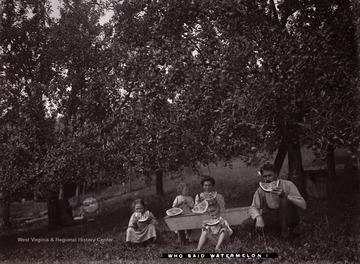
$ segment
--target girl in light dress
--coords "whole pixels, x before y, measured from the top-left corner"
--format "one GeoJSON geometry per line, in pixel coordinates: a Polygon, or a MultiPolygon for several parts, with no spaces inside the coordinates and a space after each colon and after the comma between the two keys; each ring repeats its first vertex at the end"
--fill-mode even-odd
{"type": "MultiPolygon", "coordinates": [[[[194,206],[194,202],[193,198],[189,195],[189,188],[188,184],[182,182],[178,185],[177,190],[179,195],[176,197],[173,203],[173,208],[181,208],[183,212],[183,214],[187,214],[191,213],[191,210],[194,206]]],[[[179,241],[181,244],[185,244],[191,233],[191,230],[179,230],[178,232],[177,230],[179,241]]]]}
{"type": "Polygon", "coordinates": [[[190,196],[189,195],[189,187],[187,183],[182,182],[178,185],[177,190],[179,195],[175,198],[174,202],[172,207],[180,208],[183,210],[183,214],[186,214],[191,213],[191,210],[194,206],[194,201],[192,197],[190,196]]]}
{"type": "Polygon", "coordinates": [[[129,221],[129,222],[126,234],[126,244],[130,244],[134,243],[137,244],[145,242],[155,242],[159,237],[160,232],[157,220],[151,212],[147,210],[145,201],[142,199],[137,199],[132,203],[133,213],[129,221]]]}

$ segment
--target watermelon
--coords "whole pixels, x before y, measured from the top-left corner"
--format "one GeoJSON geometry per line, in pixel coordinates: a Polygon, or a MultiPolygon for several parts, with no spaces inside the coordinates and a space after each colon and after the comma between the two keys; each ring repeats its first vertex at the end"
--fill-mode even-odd
{"type": "Polygon", "coordinates": [[[206,212],[208,207],[208,203],[207,200],[205,200],[196,205],[194,207],[192,210],[193,213],[204,213],[206,212]]]}
{"type": "Polygon", "coordinates": [[[170,216],[175,216],[180,214],[184,211],[180,208],[170,208],[172,209],[168,209],[166,212],[167,215],[170,216]]]}
{"type": "Polygon", "coordinates": [[[279,180],[278,180],[268,183],[259,182],[260,187],[265,191],[268,192],[272,191],[275,187],[279,186],[279,180]]]}
{"type": "Polygon", "coordinates": [[[205,192],[203,193],[202,193],[205,200],[209,201],[215,199],[217,195],[217,192],[205,192]]]}
{"type": "Polygon", "coordinates": [[[150,216],[150,212],[148,211],[147,211],[143,214],[142,214],[138,220],[140,222],[144,222],[148,220],[150,216]]]}
{"type": "Polygon", "coordinates": [[[220,222],[220,218],[216,218],[208,220],[207,219],[206,224],[212,226],[218,224],[220,222]]]}

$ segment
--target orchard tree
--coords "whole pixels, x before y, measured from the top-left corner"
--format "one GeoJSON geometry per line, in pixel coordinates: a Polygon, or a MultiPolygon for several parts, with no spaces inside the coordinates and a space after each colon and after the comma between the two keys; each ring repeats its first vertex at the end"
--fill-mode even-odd
{"type": "MultiPolygon", "coordinates": [[[[307,142],[312,143],[322,138],[328,142],[340,134],[345,145],[354,134],[350,125],[356,112],[356,97],[351,80],[354,74],[353,62],[350,58],[354,55],[354,39],[351,29],[351,21],[340,22],[342,18],[351,17],[346,6],[348,2],[334,3],[330,1],[320,7],[314,6],[311,1],[303,3],[293,10],[277,11],[273,2],[254,1],[210,3],[199,1],[175,1],[168,3],[161,1],[146,3],[130,1],[119,6],[124,14],[131,9],[130,14],[121,26],[131,25],[131,29],[138,33],[127,38],[132,43],[128,46],[130,50],[134,49],[143,66],[138,79],[150,86],[138,85],[143,97],[148,98],[147,91],[154,91],[154,96],[161,100],[172,99],[177,113],[173,118],[180,120],[179,127],[182,133],[191,135],[192,144],[198,161],[207,162],[218,159],[229,159],[239,155],[249,162],[261,152],[271,152],[277,149],[279,145],[285,147],[278,150],[281,157],[275,161],[279,168],[285,155],[289,153],[290,179],[294,180],[300,190],[304,191],[304,174],[302,166],[301,145],[307,142]],[[316,123],[328,131],[320,137],[312,128],[316,123]],[[318,115],[312,113],[323,112],[325,104],[331,113],[318,115]],[[348,29],[343,33],[333,35],[340,27],[348,29]],[[349,105],[340,112],[336,110],[338,105],[349,105]],[[337,130],[340,124],[345,127],[346,133],[337,130]]],[[[329,144],[323,144],[321,149],[326,150],[329,144]]],[[[166,110],[168,104],[163,102],[166,110]]]]}
{"type": "MultiPolygon", "coordinates": [[[[0,31],[1,38],[2,65],[4,72],[3,83],[1,87],[1,113],[0,117],[1,127],[1,163],[0,188],[6,195],[5,201],[8,205],[4,218],[9,216],[10,194],[37,191],[36,187],[41,180],[39,169],[44,154],[46,150],[46,144],[51,141],[51,135],[44,105],[43,96],[46,92],[45,86],[51,78],[50,61],[47,52],[47,29],[49,5],[47,1],[31,1],[7,0],[2,2],[2,11],[0,31]]],[[[4,228],[8,228],[8,220],[4,219],[4,228]]]]}
{"type": "MultiPolygon", "coordinates": [[[[301,142],[311,146],[318,157],[327,155],[329,176],[335,175],[335,162],[333,156],[334,147],[343,146],[347,147],[353,145],[357,133],[354,125],[357,114],[357,102],[359,94],[355,89],[354,80],[356,69],[356,61],[353,59],[356,55],[354,28],[350,6],[350,1],[318,1],[299,2],[295,5],[290,6],[289,1],[285,1],[279,6],[280,10],[278,14],[286,22],[285,26],[290,36],[294,39],[294,43],[286,54],[297,60],[292,62],[292,66],[285,73],[285,77],[294,74],[291,83],[287,82],[288,87],[294,87],[299,92],[293,93],[292,103],[295,107],[293,112],[297,118],[289,128],[296,133],[301,142]]],[[[290,149],[289,151],[289,160],[292,160],[290,149]]]]}
{"type": "MultiPolygon", "coordinates": [[[[49,44],[49,49],[52,55],[54,76],[49,84],[47,98],[51,115],[60,125],[61,129],[54,127],[55,142],[48,150],[42,169],[49,177],[53,193],[60,190],[59,199],[63,200],[69,198],[64,196],[64,185],[68,183],[76,183],[79,189],[80,183],[86,182],[90,184],[99,180],[98,176],[106,163],[103,156],[106,139],[94,135],[109,114],[110,104],[106,83],[102,83],[104,74],[103,49],[103,28],[98,21],[103,13],[103,5],[102,1],[65,0],[60,7],[60,18],[52,20],[51,27],[51,40],[49,44]]],[[[56,203],[56,198],[48,205],[54,208],[52,218],[49,222],[55,225],[59,224],[56,203]]]]}
{"type": "MultiPolygon", "coordinates": [[[[168,99],[173,98],[173,92],[163,84],[163,80],[168,67],[165,63],[163,50],[158,38],[156,28],[153,33],[149,28],[157,26],[161,10],[144,1],[131,1],[115,5],[113,21],[114,25],[114,36],[112,40],[113,61],[112,66],[113,78],[118,81],[118,85],[127,100],[119,103],[120,107],[116,111],[117,118],[113,124],[120,132],[118,137],[117,144],[121,141],[128,143],[122,144],[121,151],[125,154],[124,166],[130,175],[144,175],[149,181],[155,173],[157,180],[157,194],[163,194],[162,178],[164,173],[175,169],[175,159],[170,158],[176,155],[178,150],[171,145],[176,144],[172,137],[174,122],[172,118],[174,110],[168,99]]],[[[168,41],[164,38],[164,44],[168,41]]]]}

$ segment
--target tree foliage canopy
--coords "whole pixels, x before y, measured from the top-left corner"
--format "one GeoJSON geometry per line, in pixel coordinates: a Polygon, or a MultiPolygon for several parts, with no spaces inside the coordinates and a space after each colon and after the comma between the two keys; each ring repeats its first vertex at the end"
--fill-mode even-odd
{"type": "Polygon", "coordinates": [[[135,175],[150,176],[158,171],[167,172],[177,171],[186,166],[194,167],[200,162],[205,164],[240,157],[250,164],[277,149],[285,128],[303,143],[312,146],[317,155],[323,153],[329,144],[336,146],[355,146],[359,145],[357,104],[359,96],[355,83],[357,64],[355,31],[351,1],[305,1],[285,0],[280,2],[244,0],[218,1],[185,0],[167,1],[96,1],[64,0],[58,18],[51,18],[49,2],[42,1],[3,0],[0,34],[3,65],[5,74],[0,94],[1,150],[0,188],[31,186],[38,189],[50,183],[56,186],[67,181],[96,181],[99,174],[109,181],[120,181],[135,175]],[[112,9],[114,15],[109,22],[102,25],[98,22],[107,9],[112,9]]]}

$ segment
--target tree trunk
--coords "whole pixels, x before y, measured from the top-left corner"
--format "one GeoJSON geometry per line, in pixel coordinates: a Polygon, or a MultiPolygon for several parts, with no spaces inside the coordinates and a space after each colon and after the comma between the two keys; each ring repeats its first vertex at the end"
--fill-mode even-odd
{"type": "Polygon", "coordinates": [[[283,139],[281,141],[276,157],[274,163],[274,165],[277,171],[277,173],[280,173],[282,166],[288,151],[286,142],[283,137],[283,139]]]}
{"type": "Polygon", "coordinates": [[[327,170],[328,177],[331,179],[334,179],[336,176],[336,168],[335,159],[334,150],[334,146],[330,144],[331,145],[328,145],[326,154],[327,170]]]}
{"type": "Polygon", "coordinates": [[[61,226],[66,226],[71,225],[73,224],[73,220],[72,209],[67,199],[63,200],[59,200],[58,202],[59,214],[60,222],[61,226]]]}
{"type": "Polygon", "coordinates": [[[34,192],[34,199],[33,197],[35,203],[36,202],[38,201],[38,194],[36,190],[34,192]]]}
{"type": "Polygon", "coordinates": [[[293,139],[289,141],[288,150],[288,156],[289,176],[289,180],[291,180],[297,187],[301,195],[304,196],[305,194],[305,175],[302,163],[301,149],[299,141],[297,139],[293,139]]]}
{"type": "Polygon", "coordinates": [[[58,200],[59,198],[59,200],[63,200],[64,198],[64,185],[61,185],[60,187],[59,194],[58,200]]]}
{"type": "Polygon", "coordinates": [[[77,183],[77,185],[75,195],[75,200],[76,206],[78,206],[80,202],[80,183],[77,183]]]}
{"type": "Polygon", "coordinates": [[[159,195],[164,195],[163,186],[163,171],[160,169],[156,171],[156,194],[159,195]]]}
{"type": "Polygon", "coordinates": [[[51,230],[52,229],[58,228],[65,225],[71,225],[73,222],[72,209],[67,199],[59,199],[59,197],[58,193],[54,192],[49,195],[47,203],[48,209],[48,226],[51,230]]]}
{"type": "Polygon", "coordinates": [[[2,230],[6,230],[10,228],[11,227],[10,218],[10,195],[0,193],[0,214],[2,217],[2,219],[0,219],[0,229],[2,230]]]}
{"type": "Polygon", "coordinates": [[[97,177],[97,192],[100,193],[101,191],[101,180],[102,176],[101,178],[102,171],[100,175],[100,172],[97,177]]]}
{"type": "Polygon", "coordinates": [[[305,175],[304,170],[302,165],[301,146],[300,147],[299,137],[296,125],[292,126],[288,124],[284,124],[281,128],[282,133],[284,142],[287,146],[288,154],[288,158],[289,180],[293,182],[297,187],[301,195],[305,196],[305,175]]]}
{"type": "Polygon", "coordinates": [[[58,201],[59,200],[58,193],[56,192],[54,192],[50,194],[47,200],[48,214],[48,227],[51,229],[57,228],[61,226],[61,222],[59,210],[58,201]]]}
{"type": "Polygon", "coordinates": [[[83,190],[82,194],[85,195],[86,193],[86,181],[84,181],[83,184],[83,190]]]}

